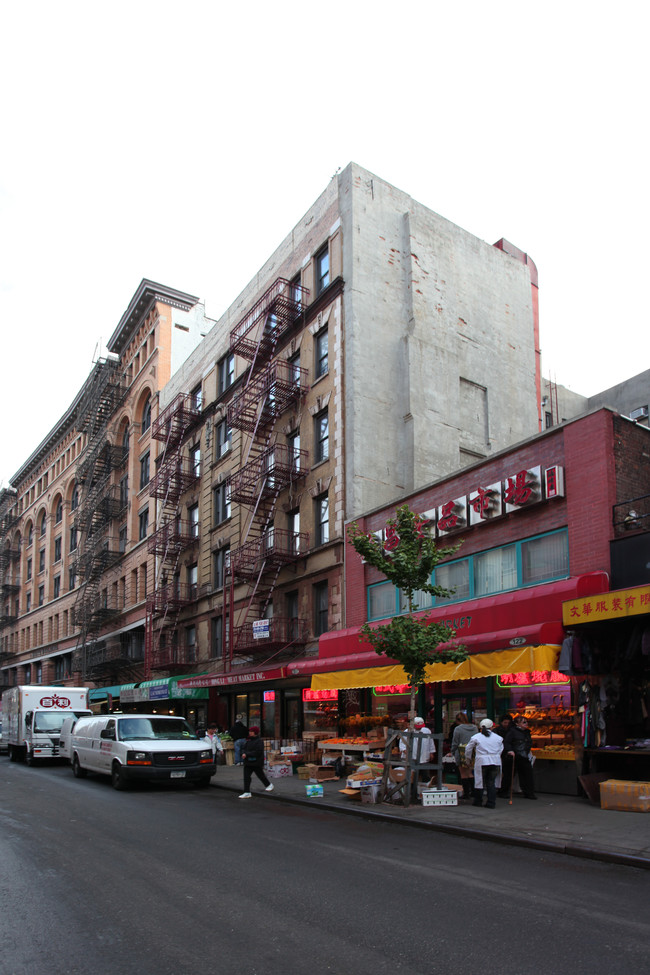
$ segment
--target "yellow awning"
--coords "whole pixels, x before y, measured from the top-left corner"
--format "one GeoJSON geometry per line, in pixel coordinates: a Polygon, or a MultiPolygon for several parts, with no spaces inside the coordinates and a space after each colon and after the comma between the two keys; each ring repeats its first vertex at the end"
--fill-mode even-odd
{"type": "MultiPolygon", "coordinates": [[[[540,670],[556,670],[560,647],[556,645],[541,645],[509,649],[471,655],[461,663],[434,664],[427,666],[425,679],[426,683],[463,680],[516,672],[540,670]]],[[[311,688],[317,690],[344,689],[408,683],[408,679],[402,667],[397,665],[348,670],[312,675],[311,688]]]]}

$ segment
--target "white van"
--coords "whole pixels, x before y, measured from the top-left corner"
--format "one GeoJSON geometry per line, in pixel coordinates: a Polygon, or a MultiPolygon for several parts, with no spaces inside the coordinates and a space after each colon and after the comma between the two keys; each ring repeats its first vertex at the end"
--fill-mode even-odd
{"type": "Polygon", "coordinates": [[[72,745],[72,734],[75,727],[80,718],[84,716],[92,716],[92,712],[89,710],[84,712],[70,715],[63,720],[61,727],[59,739],[59,756],[71,762],[72,758],[71,743],[72,745]]]}
{"type": "Polygon", "coordinates": [[[158,781],[185,780],[202,787],[207,787],[216,770],[214,753],[204,740],[199,740],[190,726],[183,718],[170,716],[141,714],[80,717],[73,730],[70,748],[73,773],[76,777],[84,777],[88,771],[111,776],[113,786],[120,791],[132,781],[158,781]]]}

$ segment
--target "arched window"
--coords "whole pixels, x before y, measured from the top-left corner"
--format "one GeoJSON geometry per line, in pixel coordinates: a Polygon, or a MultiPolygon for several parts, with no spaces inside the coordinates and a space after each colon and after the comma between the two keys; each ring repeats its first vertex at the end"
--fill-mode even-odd
{"type": "Polygon", "coordinates": [[[126,458],[129,453],[129,430],[128,426],[123,430],[122,443],[123,457],[126,458]]]}
{"type": "Polygon", "coordinates": [[[55,512],[55,523],[59,525],[62,521],[63,515],[63,505],[62,500],[63,499],[59,498],[56,505],[55,512]]]}
{"type": "Polygon", "coordinates": [[[41,516],[40,523],[40,537],[44,536],[46,532],[46,515],[44,511],[41,516]]]}
{"type": "Polygon", "coordinates": [[[76,484],[72,493],[70,506],[72,511],[73,511],[78,507],[79,503],[79,490],[76,484]]]}
{"type": "Polygon", "coordinates": [[[33,544],[33,537],[34,533],[33,524],[29,522],[26,529],[27,533],[27,545],[30,546],[33,544]]]}
{"type": "Polygon", "coordinates": [[[148,395],[143,407],[142,416],[141,432],[143,433],[147,431],[150,427],[151,423],[151,397],[148,395]]]}

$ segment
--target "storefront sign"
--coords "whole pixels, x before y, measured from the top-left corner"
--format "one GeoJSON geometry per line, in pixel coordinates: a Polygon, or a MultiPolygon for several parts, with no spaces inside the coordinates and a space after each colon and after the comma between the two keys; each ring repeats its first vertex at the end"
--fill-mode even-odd
{"type": "Polygon", "coordinates": [[[190,688],[204,688],[236,685],[265,680],[281,679],[287,675],[282,667],[271,670],[240,673],[220,673],[188,678],[178,681],[179,690],[190,688]]]}
{"type": "Polygon", "coordinates": [[[513,686],[522,687],[528,686],[529,687],[543,685],[570,684],[570,678],[558,671],[543,671],[539,670],[506,674],[502,674],[498,677],[496,682],[499,687],[505,688],[513,686]]]}
{"type": "Polygon", "coordinates": [[[309,688],[302,689],[302,698],[303,702],[326,701],[334,701],[338,700],[338,691],[329,689],[319,690],[313,690],[309,688]]]}
{"type": "Polygon", "coordinates": [[[411,690],[410,685],[405,684],[403,685],[389,685],[375,686],[372,693],[376,696],[386,696],[410,694],[411,690]]]}
{"type": "Polygon", "coordinates": [[[563,602],[563,622],[565,626],[570,627],[579,623],[585,623],[645,614],[650,614],[650,586],[642,586],[629,589],[603,593],[586,598],[567,601],[563,602]]]}
{"type": "MultiPolygon", "coordinates": [[[[477,486],[469,491],[466,496],[447,501],[435,508],[423,512],[423,516],[435,525],[436,535],[442,536],[475,526],[485,524],[503,515],[512,513],[542,502],[564,496],[564,468],[558,465],[543,469],[539,465],[516,471],[502,481],[477,486]]],[[[380,538],[380,532],[374,532],[380,538]]]]}
{"type": "Polygon", "coordinates": [[[276,698],[275,691],[271,690],[263,691],[263,703],[274,703],[276,698]]]}

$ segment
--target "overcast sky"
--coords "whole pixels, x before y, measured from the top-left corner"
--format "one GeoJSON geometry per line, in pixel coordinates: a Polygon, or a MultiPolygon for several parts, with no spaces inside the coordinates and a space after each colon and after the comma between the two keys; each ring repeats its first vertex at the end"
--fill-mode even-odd
{"type": "Polygon", "coordinates": [[[336,173],[352,159],[489,244],[503,236],[531,255],[539,270],[543,373],[587,396],[648,368],[647,272],[650,265],[648,181],[648,3],[488,3],[330,0],[328,4],[145,0],[115,0],[110,5],[64,0],[1,1],[0,320],[2,325],[0,479],[6,484],[68,406],[91,368],[97,344],[110,336],[143,276],[200,296],[210,317],[218,318],[336,173]]]}

